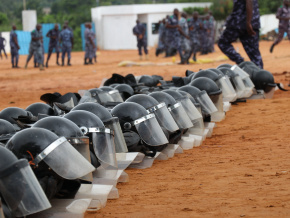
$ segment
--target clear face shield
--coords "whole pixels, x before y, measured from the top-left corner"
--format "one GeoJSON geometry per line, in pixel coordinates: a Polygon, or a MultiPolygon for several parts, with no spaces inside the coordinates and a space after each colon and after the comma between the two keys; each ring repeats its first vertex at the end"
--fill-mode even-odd
{"type": "Polygon", "coordinates": [[[92,93],[92,97],[96,99],[97,99],[97,101],[101,103],[114,102],[114,100],[110,94],[104,91],[103,91],[99,93],[92,93]]]}
{"type": "Polygon", "coordinates": [[[84,176],[90,173],[95,170],[95,169],[88,160],[84,157],[67,141],[65,137],[61,137],[52,143],[41,152],[33,161],[34,164],[37,165],[43,160],[52,170],[60,176],[64,178],[69,180],[73,180],[84,176]]]}
{"type": "Polygon", "coordinates": [[[138,133],[141,138],[147,145],[154,146],[158,146],[163,145],[168,143],[168,140],[159,124],[156,119],[154,114],[149,114],[136,120],[133,123],[138,133]]]}
{"type": "Polygon", "coordinates": [[[222,120],[224,118],[225,114],[223,108],[223,94],[221,93],[222,94],[212,95],[210,97],[211,99],[217,109],[217,112],[213,113],[211,116],[211,120],[214,121],[218,122],[222,120]]]}
{"type": "Polygon", "coordinates": [[[112,97],[112,98],[114,102],[124,102],[123,99],[118,90],[112,90],[107,93],[112,97]]]}
{"type": "Polygon", "coordinates": [[[84,103],[86,102],[90,102],[97,103],[97,100],[94,98],[92,96],[90,92],[86,90],[79,90],[78,92],[81,96],[81,98],[78,104],[84,103]]]}
{"type": "Polygon", "coordinates": [[[205,92],[204,90],[200,92],[196,97],[197,101],[199,102],[201,106],[206,112],[207,113],[211,115],[216,112],[218,111],[216,107],[206,92],[206,90],[205,92]]]}
{"type": "Polygon", "coordinates": [[[180,101],[186,112],[190,119],[194,126],[197,121],[198,123],[198,120],[202,118],[202,116],[199,112],[195,106],[190,100],[188,97],[185,97],[180,100],[180,101]]]}
{"type": "MultiPolygon", "coordinates": [[[[68,142],[80,153],[83,157],[91,163],[90,148],[89,141],[89,137],[82,137],[80,138],[67,138],[68,142]]],[[[80,179],[91,182],[93,181],[93,177],[92,173],[90,173],[86,175],[80,178],[80,179]]]]}
{"type": "Polygon", "coordinates": [[[102,166],[98,167],[94,174],[99,178],[114,178],[116,175],[118,170],[118,166],[116,158],[115,146],[114,141],[114,135],[112,130],[107,128],[89,128],[89,133],[92,134],[93,146],[95,154],[97,157],[101,165],[102,166]]]}
{"type": "Polygon", "coordinates": [[[177,103],[170,107],[168,109],[179,127],[179,128],[183,129],[187,129],[192,127],[193,125],[190,119],[185,110],[180,102],[177,103]]]}
{"type": "Polygon", "coordinates": [[[231,102],[235,100],[236,98],[236,93],[233,87],[231,86],[233,85],[229,85],[230,83],[228,82],[231,82],[226,80],[229,79],[225,76],[222,76],[217,82],[218,87],[222,90],[223,96],[223,101],[226,102],[231,102]]]}
{"type": "Polygon", "coordinates": [[[236,75],[236,76],[232,78],[233,82],[235,86],[235,89],[237,94],[237,98],[244,98],[246,94],[247,90],[240,76],[238,75],[236,75]]]}
{"type": "Polygon", "coordinates": [[[16,217],[24,217],[28,215],[36,213],[47,209],[51,207],[50,203],[47,198],[44,192],[32,170],[27,160],[22,159],[8,166],[0,172],[0,191],[6,203],[10,210],[14,213],[16,217]]]}
{"type": "Polygon", "coordinates": [[[250,97],[253,93],[253,89],[255,86],[249,76],[249,74],[248,74],[242,69],[236,65],[235,65],[230,69],[234,72],[238,74],[241,78],[244,84],[246,89],[245,88],[244,97],[250,97]]]}
{"type": "Polygon", "coordinates": [[[164,128],[170,132],[174,132],[178,130],[179,128],[172,116],[168,110],[165,103],[163,102],[161,103],[148,109],[147,112],[151,114],[155,114],[155,116],[160,126],[164,128]]]}
{"type": "Polygon", "coordinates": [[[272,99],[275,91],[276,85],[269,86],[269,85],[265,88],[264,92],[265,98],[268,99],[272,99]]]}
{"type": "Polygon", "coordinates": [[[115,149],[116,153],[124,153],[128,152],[128,150],[123,134],[119,121],[120,120],[116,117],[112,117],[109,121],[104,122],[104,125],[108,128],[114,131],[114,135],[115,149]]]}

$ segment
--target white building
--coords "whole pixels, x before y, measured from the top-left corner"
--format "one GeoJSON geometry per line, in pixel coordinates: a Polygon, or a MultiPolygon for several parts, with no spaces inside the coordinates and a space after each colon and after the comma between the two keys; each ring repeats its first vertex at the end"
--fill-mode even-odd
{"type": "Polygon", "coordinates": [[[105,6],[93,8],[91,10],[92,22],[95,22],[97,41],[98,47],[101,49],[111,50],[136,49],[137,42],[136,38],[131,31],[136,24],[136,20],[139,19],[141,23],[147,23],[147,36],[148,46],[153,46],[157,45],[158,41],[158,34],[152,34],[152,24],[157,23],[168,15],[172,15],[174,9],[176,8],[181,11],[185,8],[190,7],[210,7],[211,3],[191,3],[169,4],[144,4],[132,5],[110,6],[105,6]]]}

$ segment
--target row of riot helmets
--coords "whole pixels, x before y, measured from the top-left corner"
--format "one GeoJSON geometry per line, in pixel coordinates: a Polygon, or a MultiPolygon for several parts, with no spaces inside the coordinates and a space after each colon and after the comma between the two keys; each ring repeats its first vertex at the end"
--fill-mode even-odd
{"type": "Polygon", "coordinates": [[[204,131],[204,122],[219,121],[224,117],[224,102],[234,102],[251,96],[254,92],[254,86],[259,87],[267,93],[275,87],[274,79],[265,72],[262,77],[257,79],[257,74],[262,75],[250,62],[245,62],[240,66],[222,65],[215,69],[202,70],[198,72],[186,71],[186,77],[173,77],[172,81],[164,81],[162,77],[156,76],[125,77],[113,75],[103,87],[62,95],[58,93],[48,93],[41,96],[41,100],[47,103],[35,103],[24,109],[14,107],[6,108],[0,112],[0,180],[0,196],[2,200],[5,217],[18,217],[25,216],[45,210],[51,207],[50,202],[51,198],[73,198],[82,183],[89,184],[93,182],[93,177],[112,178],[116,175],[118,168],[116,157],[116,153],[141,152],[147,156],[154,157],[156,153],[165,149],[168,144],[177,144],[183,135],[188,132],[197,135],[202,135],[204,131]]]}

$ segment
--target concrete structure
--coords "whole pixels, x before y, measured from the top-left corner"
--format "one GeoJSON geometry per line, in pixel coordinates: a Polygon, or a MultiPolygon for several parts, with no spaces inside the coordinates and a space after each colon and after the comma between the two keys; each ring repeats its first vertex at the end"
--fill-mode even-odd
{"type": "MultiPolygon", "coordinates": [[[[10,32],[2,32],[2,37],[5,38],[6,41],[5,50],[7,54],[10,54],[10,42],[9,44],[10,40],[10,32]]],[[[3,58],[4,58],[4,54],[2,53],[3,58]]]]}
{"type": "Polygon", "coordinates": [[[265,34],[278,28],[279,24],[279,20],[277,19],[275,14],[269,14],[265,15],[262,15],[260,18],[261,25],[260,34],[264,35],[265,34]]]}
{"type": "Polygon", "coordinates": [[[111,50],[136,49],[137,42],[135,37],[132,32],[133,27],[136,25],[136,20],[139,19],[141,23],[146,23],[147,27],[147,34],[148,46],[155,46],[158,42],[158,34],[152,34],[152,24],[157,22],[168,15],[172,15],[174,8],[178,8],[182,12],[183,8],[192,7],[210,7],[211,3],[191,3],[169,4],[146,4],[132,5],[110,6],[105,6],[93,8],[91,10],[92,21],[95,23],[97,40],[98,47],[101,49],[111,50]]]}
{"type": "Polygon", "coordinates": [[[28,31],[30,32],[35,29],[37,22],[37,14],[35,10],[23,10],[22,13],[22,17],[23,31],[28,31]]]}

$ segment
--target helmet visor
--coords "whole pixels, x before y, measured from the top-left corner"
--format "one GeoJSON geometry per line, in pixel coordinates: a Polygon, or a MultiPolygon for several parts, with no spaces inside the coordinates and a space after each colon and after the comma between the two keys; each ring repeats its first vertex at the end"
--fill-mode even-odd
{"type": "Polygon", "coordinates": [[[168,141],[162,129],[156,119],[154,114],[149,114],[134,121],[134,124],[138,133],[143,141],[148,145],[152,146],[156,146],[163,145],[168,143],[168,141]]]}
{"type": "Polygon", "coordinates": [[[92,96],[90,92],[86,90],[79,90],[78,93],[82,96],[78,104],[84,103],[86,102],[90,102],[97,103],[97,100],[94,98],[92,96]]]}
{"type": "Polygon", "coordinates": [[[187,129],[193,126],[193,125],[190,119],[185,110],[180,102],[177,103],[170,107],[168,109],[179,127],[179,128],[183,129],[187,129]]]}
{"type": "Polygon", "coordinates": [[[118,90],[113,90],[108,92],[109,94],[112,98],[114,102],[124,102],[123,99],[120,94],[118,90]]]}
{"type": "Polygon", "coordinates": [[[170,132],[174,132],[178,130],[179,128],[169,111],[164,102],[161,103],[148,109],[147,112],[151,114],[154,113],[157,120],[160,125],[160,126],[164,128],[170,132]]]}
{"type": "Polygon", "coordinates": [[[51,144],[38,155],[34,161],[36,165],[42,160],[56,173],[60,176],[66,179],[73,180],[84,176],[95,170],[95,169],[88,160],[81,155],[63,136],[55,141],[51,144]]]}
{"type": "Polygon", "coordinates": [[[237,95],[236,91],[231,82],[229,77],[226,75],[225,78],[226,78],[226,82],[228,86],[232,91],[230,91],[235,93],[235,97],[230,101],[228,102],[232,102],[236,101],[237,97],[237,95]]]}
{"type": "Polygon", "coordinates": [[[232,102],[231,101],[236,98],[236,93],[234,89],[233,90],[232,86],[229,86],[226,80],[226,77],[224,76],[220,78],[217,82],[218,87],[222,90],[223,98],[224,101],[232,102]]]}
{"type": "Polygon", "coordinates": [[[246,88],[240,76],[237,76],[233,77],[233,80],[235,87],[238,99],[239,98],[243,98],[244,96],[245,91],[246,93],[246,88]]]}
{"type": "Polygon", "coordinates": [[[202,91],[198,94],[196,98],[203,108],[208,114],[214,114],[212,113],[217,112],[217,109],[210,98],[206,92],[206,91],[202,90],[204,91],[202,91]]]}
{"type": "Polygon", "coordinates": [[[108,178],[113,178],[116,176],[118,169],[115,150],[114,139],[113,133],[110,129],[106,128],[90,128],[89,131],[92,134],[93,146],[95,153],[101,165],[96,171],[97,175],[96,174],[97,177],[108,178]]]}
{"type": "Polygon", "coordinates": [[[182,99],[181,102],[182,105],[186,112],[193,124],[195,123],[195,121],[201,118],[202,118],[202,116],[195,106],[190,100],[190,99],[186,97],[187,98],[182,99]]]}
{"type": "Polygon", "coordinates": [[[116,117],[112,117],[109,121],[104,122],[104,125],[108,128],[114,131],[114,135],[115,149],[116,153],[124,153],[128,152],[128,150],[123,134],[119,121],[120,120],[116,117]]]}
{"type": "Polygon", "coordinates": [[[51,206],[45,194],[27,161],[23,159],[18,161],[1,172],[0,178],[0,191],[9,208],[14,213],[16,217],[21,217],[25,216],[45,210],[51,207],[51,206]]]}
{"type": "Polygon", "coordinates": [[[102,91],[104,92],[96,93],[96,94],[94,92],[93,96],[94,98],[94,93],[95,95],[95,97],[98,99],[96,100],[100,100],[100,103],[114,102],[114,100],[110,94],[106,92],[102,91]]]}
{"type": "MultiPolygon", "coordinates": [[[[82,137],[80,138],[69,138],[67,139],[70,144],[87,160],[91,163],[90,148],[89,141],[89,137],[82,137]]],[[[92,173],[90,173],[80,178],[81,179],[83,180],[92,182],[93,181],[93,177],[92,173]]]]}

